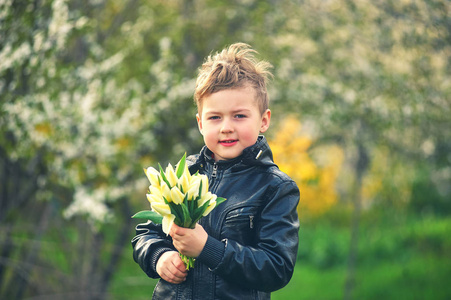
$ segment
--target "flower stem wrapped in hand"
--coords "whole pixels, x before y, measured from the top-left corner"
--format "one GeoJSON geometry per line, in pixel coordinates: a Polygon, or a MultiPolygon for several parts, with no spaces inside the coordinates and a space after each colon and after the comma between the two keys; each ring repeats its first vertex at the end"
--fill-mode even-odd
{"type": "MultiPolygon", "coordinates": [[[[170,163],[165,170],[159,165],[160,172],[151,166],[144,170],[151,184],[149,187],[149,193],[146,195],[152,210],[142,211],[131,217],[147,219],[157,224],[162,224],[162,229],[164,233],[168,234],[173,223],[181,227],[194,229],[195,225],[202,217],[207,215],[219,204],[227,199],[219,197],[208,191],[208,177],[198,173],[191,175],[186,164],[186,153],[174,169],[170,163]]],[[[185,264],[187,269],[194,267],[194,258],[180,254],[182,260],[185,264]]]]}

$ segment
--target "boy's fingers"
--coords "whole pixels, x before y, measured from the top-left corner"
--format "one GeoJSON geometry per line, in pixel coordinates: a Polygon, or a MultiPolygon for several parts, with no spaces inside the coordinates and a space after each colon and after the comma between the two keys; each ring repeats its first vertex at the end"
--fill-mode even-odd
{"type": "Polygon", "coordinates": [[[177,269],[175,269],[170,271],[170,277],[171,275],[173,279],[184,279],[186,276],[186,274],[177,269]]]}
{"type": "Polygon", "coordinates": [[[180,227],[174,224],[171,229],[170,232],[171,237],[178,236],[184,236],[187,229],[182,227],[180,227]]]}
{"type": "Polygon", "coordinates": [[[157,271],[164,280],[171,283],[178,284],[186,280],[187,272],[184,268],[184,264],[180,258],[179,254],[175,251],[171,251],[163,254],[160,260],[162,261],[157,264],[157,271]]]}
{"type": "Polygon", "coordinates": [[[179,283],[183,282],[185,279],[187,274],[182,272],[177,268],[173,265],[172,267],[167,269],[165,273],[164,271],[164,275],[163,279],[169,282],[178,284],[179,283]]]}
{"type": "Polygon", "coordinates": [[[170,273],[167,274],[166,273],[163,279],[169,282],[176,284],[183,282],[185,280],[185,276],[179,277],[174,274],[170,273]]]}
{"type": "Polygon", "coordinates": [[[187,271],[186,268],[185,263],[184,265],[183,261],[179,260],[178,262],[174,263],[174,265],[178,271],[182,272],[184,277],[185,276],[186,276],[187,271]]]}
{"type": "Polygon", "coordinates": [[[180,233],[181,229],[184,229],[180,227],[175,224],[173,224],[170,230],[169,235],[174,238],[175,235],[181,235],[180,233]]]}
{"type": "Polygon", "coordinates": [[[181,259],[178,253],[176,253],[175,252],[174,257],[172,260],[172,268],[174,268],[170,271],[177,276],[180,277],[184,278],[185,277],[187,272],[186,269],[185,265],[181,259]]]}

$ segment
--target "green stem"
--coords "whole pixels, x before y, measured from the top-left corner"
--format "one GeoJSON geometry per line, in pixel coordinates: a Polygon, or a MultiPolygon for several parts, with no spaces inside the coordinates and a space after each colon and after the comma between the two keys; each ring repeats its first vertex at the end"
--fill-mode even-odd
{"type": "Polygon", "coordinates": [[[186,267],[186,270],[189,270],[190,268],[194,268],[194,264],[195,260],[194,258],[188,257],[182,254],[179,254],[186,267]]]}

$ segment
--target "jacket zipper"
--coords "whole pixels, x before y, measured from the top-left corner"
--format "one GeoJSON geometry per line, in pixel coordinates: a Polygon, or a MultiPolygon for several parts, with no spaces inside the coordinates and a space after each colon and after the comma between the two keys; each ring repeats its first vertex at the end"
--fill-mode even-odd
{"type": "Polygon", "coordinates": [[[218,166],[216,162],[215,162],[213,166],[213,169],[211,177],[214,178],[216,178],[217,174],[217,172],[218,166]]]}
{"type": "MultiPolygon", "coordinates": [[[[242,203],[238,203],[229,207],[221,213],[220,218],[221,219],[218,223],[220,224],[219,228],[216,229],[218,230],[214,232],[213,236],[217,239],[219,239],[220,233],[222,230],[224,224],[225,218],[229,212],[235,209],[240,208],[246,206],[244,202],[240,202],[242,203]]],[[[254,227],[254,221],[255,215],[249,215],[249,226],[252,230],[254,227]]]]}
{"type": "MultiPolygon", "coordinates": [[[[217,177],[218,164],[215,162],[213,165],[213,169],[211,174],[210,189],[211,192],[214,193],[216,192],[216,188],[215,184],[213,184],[214,179],[218,178],[217,177]]],[[[249,226],[252,230],[254,227],[254,217],[255,216],[251,215],[249,217],[249,226]]],[[[227,215],[228,212],[234,209],[243,205],[241,202],[239,205],[237,205],[230,207],[229,208],[225,213],[224,216],[227,215]]],[[[221,232],[223,223],[222,225],[222,222],[221,225],[218,231],[213,235],[217,238],[219,238],[219,233],[221,232]]]]}

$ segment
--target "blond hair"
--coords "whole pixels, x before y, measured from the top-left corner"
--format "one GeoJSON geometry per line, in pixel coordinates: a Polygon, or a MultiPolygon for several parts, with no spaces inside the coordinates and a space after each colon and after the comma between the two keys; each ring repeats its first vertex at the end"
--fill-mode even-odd
{"type": "Polygon", "coordinates": [[[269,79],[272,75],[268,68],[273,67],[267,62],[263,61],[259,61],[253,56],[258,51],[251,49],[249,45],[242,43],[235,43],[221,51],[207,57],[202,65],[199,69],[199,74],[196,83],[194,98],[199,111],[201,111],[203,98],[221,90],[243,88],[248,86],[254,88],[260,111],[262,115],[269,108],[269,99],[266,86],[269,79]]]}

